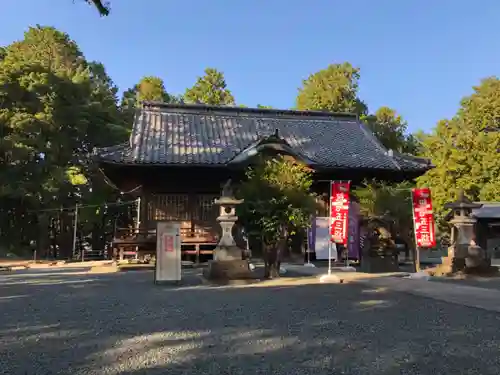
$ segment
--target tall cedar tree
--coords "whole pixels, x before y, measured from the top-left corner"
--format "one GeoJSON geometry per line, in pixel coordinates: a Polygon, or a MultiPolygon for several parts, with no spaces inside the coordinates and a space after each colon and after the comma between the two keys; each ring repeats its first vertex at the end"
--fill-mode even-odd
{"type": "Polygon", "coordinates": [[[185,101],[189,103],[201,103],[211,105],[235,105],[235,100],[227,86],[223,73],[213,68],[206,68],[204,77],[199,77],[193,87],[187,89],[184,95],[185,101]]]}
{"type": "Polygon", "coordinates": [[[359,68],[353,67],[348,61],[341,64],[331,64],[327,68],[310,75],[303,83],[296,99],[296,108],[300,110],[311,110],[346,113],[352,113],[360,116],[385,147],[402,152],[411,153],[416,153],[416,145],[413,136],[407,134],[407,123],[392,108],[382,107],[373,115],[367,115],[368,109],[365,103],[359,98],[358,93],[360,74],[359,68]]]}
{"type": "Polygon", "coordinates": [[[303,83],[296,99],[296,107],[300,110],[312,110],[334,112],[354,113],[361,115],[367,113],[367,106],[358,98],[358,83],[360,76],[359,68],[353,67],[350,63],[346,62],[341,64],[331,64],[327,68],[310,75],[303,83]]]}
{"type": "Polygon", "coordinates": [[[123,114],[126,126],[131,127],[132,125],[135,111],[140,105],[142,101],[155,101],[169,103],[180,103],[184,100],[181,97],[170,94],[166,91],[164,83],[162,79],[154,76],[145,76],[133,87],[123,92],[120,105],[120,108],[123,114]]]}

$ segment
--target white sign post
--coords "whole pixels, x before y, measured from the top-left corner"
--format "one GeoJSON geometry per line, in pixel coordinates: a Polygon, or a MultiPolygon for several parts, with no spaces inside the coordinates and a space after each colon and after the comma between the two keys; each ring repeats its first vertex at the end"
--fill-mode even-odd
{"type": "Polygon", "coordinates": [[[316,256],[316,260],[325,260],[329,259],[337,261],[337,253],[336,244],[331,242],[330,225],[331,221],[330,217],[316,217],[315,223],[315,229],[314,248],[316,256]]]}
{"type": "Polygon", "coordinates": [[[181,248],[180,223],[162,221],[157,223],[156,257],[155,276],[155,283],[168,282],[177,282],[181,280],[181,248]]]}
{"type": "Polygon", "coordinates": [[[332,215],[333,191],[333,181],[330,181],[330,193],[328,209],[329,210],[328,225],[328,272],[319,278],[321,283],[342,283],[343,281],[337,276],[332,273],[332,265],[333,249],[335,249],[335,254],[334,258],[336,261],[337,257],[336,244],[332,240],[332,231],[331,229],[334,222],[332,215]]]}

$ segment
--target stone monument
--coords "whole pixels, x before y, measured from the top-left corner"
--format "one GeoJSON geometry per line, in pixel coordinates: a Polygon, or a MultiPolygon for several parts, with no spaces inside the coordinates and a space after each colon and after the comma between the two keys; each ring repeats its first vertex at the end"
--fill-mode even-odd
{"type": "Polygon", "coordinates": [[[253,275],[249,267],[249,261],[244,259],[244,250],[238,247],[234,239],[232,232],[234,225],[238,219],[236,212],[236,207],[241,204],[244,200],[239,200],[234,197],[233,191],[231,185],[231,180],[228,180],[222,188],[221,198],[215,200],[215,204],[220,207],[220,213],[217,219],[222,229],[222,235],[217,246],[214,251],[214,259],[210,263],[206,274],[207,278],[215,280],[228,280],[252,278],[253,275]]]}
{"type": "Polygon", "coordinates": [[[448,247],[448,252],[447,256],[442,258],[441,273],[451,273],[459,271],[471,271],[489,268],[490,264],[486,251],[476,244],[476,230],[475,226],[477,221],[472,215],[472,209],[482,208],[482,204],[474,203],[469,200],[461,189],[456,201],[445,204],[444,208],[452,210],[446,217],[451,225],[451,246],[448,247]]]}
{"type": "Polygon", "coordinates": [[[361,257],[361,272],[373,273],[394,272],[399,271],[398,259],[396,255],[397,251],[393,238],[389,221],[381,217],[373,217],[362,220],[363,228],[366,234],[361,257]]]}

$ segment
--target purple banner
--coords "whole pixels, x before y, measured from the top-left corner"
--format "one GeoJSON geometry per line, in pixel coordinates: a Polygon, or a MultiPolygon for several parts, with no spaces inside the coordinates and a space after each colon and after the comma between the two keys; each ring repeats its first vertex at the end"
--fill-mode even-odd
{"type": "Polygon", "coordinates": [[[360,259],[360,230],[359,226],[360,222],[360,208],[358,203],[350,201],[348,220],[348,245],[347,243],[348,251],[348,255],[349,259],[360,259]]]}
{"type": "Polygon", "coordinates": [[[311,220],[312,220],[310,229],[309,227],[308,230],[308,246],[309,252],[315,252],[315,248],[316,228],[316,218],[314,215],[311,220]]]}

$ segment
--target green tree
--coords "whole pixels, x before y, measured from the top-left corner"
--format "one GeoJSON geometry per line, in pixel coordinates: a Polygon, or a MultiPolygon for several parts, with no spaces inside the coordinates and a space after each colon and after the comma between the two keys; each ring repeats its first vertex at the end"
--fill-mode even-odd
{"type": "Polygon", "coordinates": [[[133,87],[123,92],[120,107],[123,114],[125,123],[129,126],[132,124],[135,111],[142,101],[155,101],[169,103],[181,103],[184,99],[180,96],[176,96],[168,93],[165,88],[163,80],[161,78],[153,76],[145,76],[133,87]]]}
{"type": "Polygon", "coordinates": [[[147,77],[142,78],[138,85],[137,99],[139,102],[144,101],[158,101],[169,102],[169,94],[166,92],[163,81],[160,77],[147,76],[147,77]]]}
{"type": "MultiPolygon", "coordinates": [[[[114,144],[124,139],[126,132],[117,125],[120,119],[115,99],[116,89],[100,63],[88,63],[76,44],[68,35],[50,27],[37,26],[29,29],[22,40],[13,43],[6,48],[4,58],[0,63],[0,157],[3,161],[0,165],[0,237],[7,233],[14,244],[34,240],[44,249],[48,239],[47,230],[50,221],[47,215],[28,212],[72,205],[79,201],[83,202],[101,193],[91,160],[90,153],[94,147],[114,144]],[[24,228],[17,232],[8,230],[13,227],[24,228]]],[[[67,217],[62,220],[60,227],[67,228],[72,219],[67,217]]],[[[59,246],[67,250],[72,247],[67,244],[59,246]]]]}
{"type": "Polygon", "coordinates": [[[235,105],[235,100],[227,86],[223,73],[213,68],[206,68],[204,77],[199,77],[193,87],[187,89],[184,95],[185,101],[189,103],[202,103],[210,105],[235,105]]]}
{"type": "Polygon", "coordinates": [[[310,110],[355,113],[361,115],[367,113],[367,106],[358,98],[358,83],[360,76],[359,68],[353,67],[350,63],[346,62],[341,64],[331,64],[327,68],[310,75],[303,83],[296,99],[296,106],[298,110],[310,110]]]}
{"type": "Polygon", "coordinates": [[[407,122],[394,110],[388,107],[381,107],[372,115],[363,116],[362,119],[368,127],[386,148],[401,152],[412,154],[416,152],[417,144],[413,136],[408,134],[407,133],[407,122]]]}
{"type": "Polygon", "coordinates": [[[419,185],[431,187],[435,210],[441,223],[445,213],[443,207],[445,203],[454,200],[459,190],[463,189],[471,200],[500,201],[500,164],[498,160],[498,151],[500,147],[500,134],[487,130],[499,130],[500,106],[500,80],[494,76],[484,80],[474,88],[473,94],[463,99],[456,115],[451,120],[441,120],[429,135],[421,135],[422,149],[422,155],[431,159],[435,167],[417,180],[419,185]]]}
{"type": "Polygon", "coordinates": [[[366,181],[362,186],[358,187],[354,190],[354,194],[359,200],[361,214],[366,218],[371,219],[379,219],[390,224],[393,236],[399,233],[407,243],[411,243],[412,239],[413,223],[411,189],[415,185],[411,182],[404,182],[396,184],[389,184],[379,181],[371,180],[373,181],[366,181]]]}
{"type": "Polygon", "coordinates": [[[257,103],[257,108],[266,109],[273,109],[273,107],[271,106],[264,105],[258,104],[257,103]]]}
{"type": "Polygon", "coordinates": [[[239,196],[245,200],[240,207],[239,215],[248,233],[253,234],[260,234],[264,246],[264,256],[266,271],[266,277],[279,277],[279,267],[288,236],[305,229],[310,225],[310,217],[315,211],[315,197],[310,191],[312,180],[310,172],[306,167],[288,161],[281,157],[276,159],[266,160],[249,169],[247,173],[247,179],[240,185],[239,196]]]}
{"type": "Polygon", "coordinates": [[[107,2],[100,0],[83,0],[85,1],[89,4],[96,8],[101,16],[108,16],[110,11],[110,7],[109,2],[107,2]]]}

